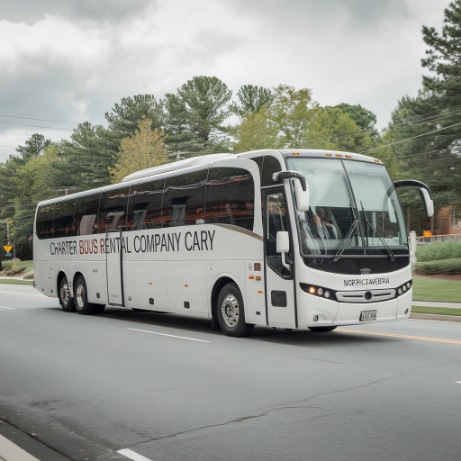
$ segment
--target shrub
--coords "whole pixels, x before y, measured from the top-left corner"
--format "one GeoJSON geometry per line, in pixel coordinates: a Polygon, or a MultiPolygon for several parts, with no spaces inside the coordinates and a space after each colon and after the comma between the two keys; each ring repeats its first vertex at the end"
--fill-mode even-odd
{"type": "Polygon", "coordinates": [[[418,262],[432,261],[449,259],[454,258],[461,258],[461,242],[449,241],[443,242],[436,242],[424,245],[418,246],[416,253],[416,257],[418,262]]]}
{"type": "Polygon", "coordinates": [[[454,258],[450,259],[438,260],[433,261],[421,262],[417,262],[415,265],[415,273],[423,275],[436,275],[440,274],[445,275],[450,275],[461,274],[461,258],[454,258]]]}
{"type": "Polygon", "coordinates": [[[9,276],[14,276],[23,272],[26,268],[22,266],[17,267],[11,268],[6,271],[6,275],[9,276]]]}

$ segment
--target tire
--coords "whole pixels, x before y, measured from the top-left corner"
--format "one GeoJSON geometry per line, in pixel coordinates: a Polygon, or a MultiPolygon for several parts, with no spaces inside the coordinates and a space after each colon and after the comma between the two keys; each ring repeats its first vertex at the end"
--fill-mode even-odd
{"type": "Polygon", "coordinates": [[[74,303],[75,309],[78,314],[85,315],[90,315],[98,313],[97,305],[92,304],[88,302],[87,294],[87,290],[86,283],[84,277],[80,275],[77,278],[74,285],[74,303]]]}
{"type": "Polygon", "coordinates": [[[313,332],[329,332],[334,330],[338,327],[336,326],[320,326],[318,327],[307,327],[313,332]]]}
{"type": "Polygon", "coordinates": [[[237,285],[233,283],[229,283],[222,288],[219,294],[217,304],[217,317],[220,328],[228,336],[240,337],[249,335],[252,331],[255,325],[245,323],[245,315],[243,299],[237,285]]]}
{"type": "Polygon", "coordinates": [[[67,277],[64,276],[61,280],[59,286],[58,294],[59,298],[59,301],[63,311],[67,312],[71,312],[75,311],[75,307],[73,301],[67,277]]]}

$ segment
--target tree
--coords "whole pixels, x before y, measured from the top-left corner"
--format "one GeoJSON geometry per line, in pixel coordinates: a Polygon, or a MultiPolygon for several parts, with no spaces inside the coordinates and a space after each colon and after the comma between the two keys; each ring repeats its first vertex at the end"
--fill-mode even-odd
{"type": "Polygon", "coordinates": [[[28,162],[32,158],[37,156],[47,147],[51,144],[51,141],[46,139],[42,134],[35,133],[25,142],[25,146],[19,146],[15,149],[19,154],[19,156],[11,155],[9,160],[18,164],[23,165],[28,162]]]}
{"type": "Polygon", "coordinates": [[[228,118],[230,114],[228,106],[232,93],[224,83],[216,77],[196,76],[177,89],[177,94],[165,94],[165,127],[168,138],[168,148],[171,154],[182,154],[186,156],[192,156],[201,153],[205,154],[222,151],[227,148],[226,134],[222,126],[224,120],[228,118]]]}
{"type": "Polygon", "coordinates": [[[300,147],[318,149],[341,150],[352,152],[360,151],[369,146],[371,141],[369,135],[358,126],[353,119],[348,116],[345,112],[338,108],[330,107],[315,107],[311,112],[309,125],[305,130],[301,140],[300,147]]]}
{"type": "Polygon", "coordinates": [[[233,136],[235,140],[233,151],[237,153],[256,149],[273,148],[283,147],[279,138],[279,128],[273,123],[268,114],[267,108],[263,107],[256,113],[247,113],[246,116],[239,125],[230,129],[230,132],[233,136]]]}
{"type": "Polygon", "coordinates": [[[242,85],[237,93],[238,102],[231,104],[231,111],[242,118],[252,114],[257,114],[263,107],[268,106],[272,103],[274,97],[271,90],[263,87],[252,85],[242,85]]]}
{"type": "MultiPolygon", "coordinates": [[[[451,188],[459,201],[461,197],[461,122],[459,122],[459,107],[461,107],[461,0],[454,0],[444,12],[444,25],[441,34],[432,27],[424,26],[422,30],[424,43],[429,47],[426,52],[426,58],[422,59],[422,66],[432,74],[423,76],[423,86],[429,96],[417,110],[424,112],[425,119],[431,122],[425,126],[433,132],[430,140],[432,155],[431,163],[433,167],[437,160],[437,169],[441,172],[439,180],[446,185],[447,193],[451,188]]],[[[453,200],[453,194],[444,194],[448,200],[453,200]]]]}
{"type": "Polygon", "coordinates": [[[360,105],[351,105],[346,103],[342,103],[334,107],[341,110],[351,118],[361,130],[369,136],[371,140],[375,142],[379,140],[379,134],[376,128],[377,119],[376,115],[372,112],[364,108],[360,105]]]}
{"type": "Polygon", "coordinates": [[[122,98],[121,102],[115,104],[110,112],[106,112],[105,117],[108,123],[108,129],[114,138],[118,139],[118,145],[121,140],[135,133],[138,128],[140,121],[146,119],[150,120],[152,129],[159,129],[163,127],[164,121],[163,101],[157,101],[154,95],[146,94],[140,94],[132,97],[122,98]]]}
{"type": "Polygon", "coordinates": [[[108,168],[113,166],[116,160],[116,156],[118,151],[118,141],[116,147],[111,132],[100,125],[93,126],[88,122],[84,122],[77,127],[71,136],[71,141],[64,141],[61,146],[61,150],[58,156],[59,159],[53,165],[53,171],[50,177],[54,188],[76,191],[90,189],[100,186],[106,185],[110,183],[110,177],[108,168]]]}
{"type": "Polygon", "coordinates": [[[167,162],[168,158],[164,143],[165,136],[163,131],[158,129],[152,130],[150,120],[144,119],[139,122],[137,131],[132,135],[122,140],[120,150],[118,161],[113,168],[109,168],[109,172],[113,183],[119,182],[127,175],[133,172],[162,164],[167,162]]]}
{"type": "Polygon", "coordinates": [[[278,128],[280,141],[283,147],[292,148],[300,147],[305,132],[311,122],[311,118],[313,114],[312,109],[319,105],[312,100],[312,94],[311,90],[305,88],[298,90],[291,86],[285,85],[279,85],[274,91],[274,98],[269,110],[269,117],[278,128]]]}

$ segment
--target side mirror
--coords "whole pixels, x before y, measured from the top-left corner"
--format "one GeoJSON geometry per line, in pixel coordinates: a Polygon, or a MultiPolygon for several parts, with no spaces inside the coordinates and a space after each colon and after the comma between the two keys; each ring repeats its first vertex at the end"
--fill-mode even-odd
{"type": "Polygon", "coordinates": [[[289,235],[287,231],[278,231],[276,235],[276,252],[281,254],[282,260],[282,264],[286,269],[290,270],[290,266],[289,265],[286,261],[286,253],[288,253],[290,249],[289,235]]]}
{"type": "Polygon", "coordinates": [[[305,212],[309,210],[310,195],[309,191],[309,187],[306,181],[306,190],[304,190],[300,181],[295,178],[293,181],[294,185],[294,189],[296,200],[296,204],[297,210],[301,212],[305,212]]]}
{"type": "Polygon", "coordinates": [[[425,209],[426,215],[431,218],[434,214],[434,206],[432,197],[428,190],[425,188],[420,188],[419,191],[425,209]]]}
{"type": "Polygon", "coordinates": [[[275,182],[281,181],[287,179],[293,179],[296,201],[298,211],[305,212],[309,210],[309,203],[310,199],[309,192],[309,188],[305,176],[298,172],[294,171],[287,170],[274,173],[272,177],[275,182]]]}

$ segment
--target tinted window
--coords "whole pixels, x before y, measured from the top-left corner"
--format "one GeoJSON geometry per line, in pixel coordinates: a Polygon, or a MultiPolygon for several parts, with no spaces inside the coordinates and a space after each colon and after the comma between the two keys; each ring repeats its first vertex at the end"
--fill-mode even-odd
{"type": "Polygon", "coordinates": [[[101,194],[98,218],[97,232],[100,233],[113,232],[122,230],[123,232],[126,228],[126,216],[128,201],[129,187],[109,191],[101,194]]]}
{"type": "Polygon", "coordinates": [[[191,173],[176,177],[168,178],[165,184],[165,191],[162,206],[162,213],[165,227],[200,224],[204,222],[204,204],[207,170],[202,170],[197,172],[191,173]]]}
{"type": "Polygon", "coordinates": [[[251,230],[253,229],[254,213],[254,182],[250,173],[246,170],[235,168],[215,168],[210,170],[207,187],[206,202],[206,213],[205,222],[210,223],[220,223],[236,225],[251,230]]]}
{"type": "Polygon", "coordinates": [[[129,200],[127,222],[127,229],[132,230],[153,229],[162,227],[162,219],[161,210],[164,180],[160,180],[133,186],[131,187],[129,200]]]}
{"type": "Polygon", "coordinates": [[[100,194],[84,197],[79,199],[76,204],[74,224],[75,225],[76,235],[87,235],[97,233],[97,218],[100,194]]]}
{"type": "Polygon", "coordinates": [[[36,229],[37,235],[39,239],[52,238],[53,236],[53,222],[54,208],[54,204],[52,205],[48,205],[42,206],[38,209],[37,216],[36,229]]]}
{"type": "Polygon", "coordinates": [[[56,203],[55,208],[53,227],[54,229],[54,237],[65,237],[74,236],[75,234],[74,220],[75,202],[74,200],[70,200],[64,202],[56,203]]]}
{"type": "Polygon", "coordinates": [[[282,170],[281,166],[278,160],[271,156],[264,157],[263,168],[261,178],[261,186],[271,186],[275,185],[273,178],[273,174],[282,170]]]}

